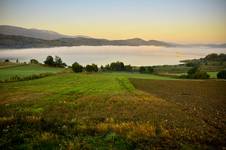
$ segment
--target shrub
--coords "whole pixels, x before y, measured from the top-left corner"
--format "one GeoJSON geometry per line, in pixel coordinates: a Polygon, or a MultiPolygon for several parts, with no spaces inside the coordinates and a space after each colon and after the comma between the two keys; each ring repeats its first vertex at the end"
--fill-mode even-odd
{"type": "Polygon", "coordinates": [[[83,68],[79,63],[75,62],[72,66],[72,70],[76,73],[82,72],[83,68]]]}
{"type": "Polygon", "coordinates": [[[39,62],[35,59],[31,59],[30,62],[32,64],[39,64],[39,62]]]}
{"type": "Polygon", "coordinates": [[[10,60],[8,59],[6,59],[5,62],[10,62],[10,60]]]}
{"type": "Polygon", "coordinates": [[[226,79],[226,70],[221,70],[223,71],[218,72],[217,77],[219,79],[226,79]]]}
{"type": "Polygon", "coordinates": [[[208,72],[197,71],[199,72],[197,72],[193,74],[189,74],[188,77],[188,78],[193,79],[208,79],[210,76],[206,73],[208,72]]]}

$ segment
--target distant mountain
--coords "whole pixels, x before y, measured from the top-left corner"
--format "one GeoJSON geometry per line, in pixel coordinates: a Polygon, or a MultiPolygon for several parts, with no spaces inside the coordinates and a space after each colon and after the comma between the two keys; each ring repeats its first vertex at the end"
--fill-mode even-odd
{"type": "Polygon", "coordinates": [[[103,46],[107,45],[122,46],[139,46],[143,45],[162,46],[166,47],[175,46],[164,42],[152,40],[153,41],[147,41],[140,39],[136,39],[120,40],[116,40],[98,39],[81,37],[71,38],[62,38],[54,40],[46,40],[28,37],[13,35],[6,35],[0,34],[0,48],[31,48],[46,47],[50,47],[69,46],[103,46]]]}
{"type": "Polygon", "coordinates": [[[102,46],[106,45],[121,46],[152,46],[175,47],[201,47],[222,48],[226,48],[226,43],[220,44],[192,44],[186,45],[188,44],[182,44],[170,43],[162,41],[154,40],[149,40],[147,41],[139,38],[135,38],[122,40],[115,40],[101,39],[93,38],[85,36],[71,36],[65,35],[55,32],[46,30],[32,29],[28,29],[19,27],[3,25],[0,25],[0,48],[20,48],[45,47],[68,46],[83,46],[81,45],[88,46],[102,46]]]}
{"type": "Polygon", "coordinates": [[[14,35],[28,37],[40,39],[49,40],[55,40],[61,38],[71,38],[82,37],[86,37],[84,36],[71,36],[65,35],[52,31],[36,29],[28,29],[20,27],[5,25],[0,25],[0,34],[9,35],[14,35]]]}

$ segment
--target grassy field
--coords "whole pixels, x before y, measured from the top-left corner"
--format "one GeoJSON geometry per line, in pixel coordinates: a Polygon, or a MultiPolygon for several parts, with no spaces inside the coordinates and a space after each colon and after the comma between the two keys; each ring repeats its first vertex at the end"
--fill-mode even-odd
{"type": "Polygon", "coordinates": [[[210,78],[215,79],[217,78],[217,73],[219,72],[208,72],[208,73],[210,76],[210,78]]]}
{"type": "Polygon", "coordinates": [[[226,85],[224,81],[203,81],[196,85],[200,81],[190,81],[184,82],[167,77],[162,77],[153,75],[132,73],[85,73],[77,74],[68,72],[35,80],[6,83],[0,83],[0,149],[107,149],[143,149],[160,148],[183,149],[216,148],[220,148],[225,147],[225,110],[225,91],[226,85]],[[188,93],[185,89],[184,96],[180,93],[181,86],[189,85],[188,89],[194,88],[194,92],[188,93]],[[185,94],[191,94],[196,95],[195,91],[200,93],[195,97],[191,97],[185,94]],[[205,92],[201,93],[197,88],[202,88],[205,92]],[[215,95],[217,101],[213,100],[215,95]],[[176,89],[171,91],[166,89],[176,89]],[[180,95],[177,97],[172,95],[180,95]],[[185,97],[182,101],[179,100],[185,97]]]}
{"type": "Polygon", "coordinates": [[[45,66],[41,65],[30,64],[28,65],[22,64],[20,65],[16,64],[12,64],[10,65],[2,65],[2,67],[0,67],[0,80],[8,79],[16,75],[22,77],[23,77],[35,74],[48,73],[54,73],[59,72],[63,70],[62,68],[50,67],[45,66]]]}

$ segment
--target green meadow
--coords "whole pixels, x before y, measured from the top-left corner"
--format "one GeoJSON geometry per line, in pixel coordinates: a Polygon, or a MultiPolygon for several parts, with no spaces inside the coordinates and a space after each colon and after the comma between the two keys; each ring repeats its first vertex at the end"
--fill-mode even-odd
{"type": "Polygon", "coordinates": [[[62,68],[51,67],[39,65],[33,64],[25,65],[27,64],[22,64],[20,65],[8,65],[5,67],[0,68],[0,80],[8,79],[9,78],[17,75],[18,76],[23,77],[35,74],[48,73],[55,73],[59,72],[63,70],[62,68]]]}
{"type": "Polygon", "coordinates": [[[34,80],[0,83],[0,148],[3,149],[169,149],[185,149],[220,148],[225,146],[225,120],[224,116],[225,112],[225,94],[226,82],[213,80],[208,81],[178,80],[170,77],[136,73],[112,72],[107,73],[103,72],[93,73],[74,73],[68,69],[54,68],[37,65],[25,65],[21,66],[9,67],[0,69],[0,76],[2,80],[14,75],[23,76],[48,72],[56,73],[50,76],[34,80]],[[217,86],[218,93],[214,92],[217,86]],[[214,101],[216,96],[218,101],[214,101]],[[202,89],[201,93],[198,89],[202,89]]]}

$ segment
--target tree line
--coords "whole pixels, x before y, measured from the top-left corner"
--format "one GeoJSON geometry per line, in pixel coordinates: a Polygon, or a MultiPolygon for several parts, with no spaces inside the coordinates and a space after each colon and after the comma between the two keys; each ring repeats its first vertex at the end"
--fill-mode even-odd
{"type": "MultiPolygon", "coordinates": [[[[129,65],[125,65],[123,62],[117,61],[106,65],[105,66],[101,65],[100,68],[95,64],[89,64],[85,66],[83,66],[77,62],[73,63],[71,67],[70,65],[69,68],[72,68],[73,72],[77,73],[84,72],[116,72],[114,71],[121,72],[137,72],[151,74],[155,73],[154,67],[150,66],[142,66],[138,67],[129,65]]],[[[188,69],[187,75],[183,75],[179,77],[181,78],[196,79],[208,79],[210,76],[205,72],[200,69],[200,63],[191,65],[193,66],[189,71],[188,69]]],[[[47,57],[44,62],[44,64],[53,67],[66,67],[67,65],[62,60],[59,56],[55,56],[55,58],[54,58],[51,56],[47,56],[47,57]]],[[[226,55],[222,54],[216,55],[218,54],[210,54],[205,57],[205,59],[214,60],[224,60],[226,55]]],[[[217,78],[222,79],[226,79],[226,70],[223,70],[219,72],[218,71],[217,78]]],[[[30,62],[32,64],[41,64],[35,59],[31,59],[30,62]]],[[[8,58],[5,62],[9,62],[8,58]]],[[[18,60],[17,58],[17,62],[19,62],[18,60]]]]}

